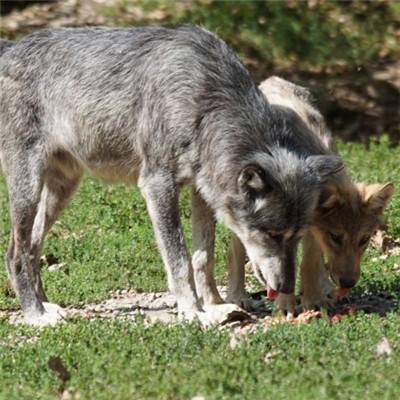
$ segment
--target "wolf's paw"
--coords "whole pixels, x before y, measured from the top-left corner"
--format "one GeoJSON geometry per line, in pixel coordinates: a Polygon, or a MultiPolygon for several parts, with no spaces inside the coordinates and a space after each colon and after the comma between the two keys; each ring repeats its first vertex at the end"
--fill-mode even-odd
{"type": "Polygon", "coordinates": [[[207,326],[215,324],[219,325],[223,325],[230,321],[241,321],[252,318],[248,313],[236,305],[225,303],[227,304],[209,305],[204,306],[204,312],[198,312],[197,315],[199,319],[203,326],[207,326]]]}
{"type": "Polygon", "coordinates": [[[187,309],[183,311],[179,310],[178,315],[179,322],[180,321],[186,321],[190,322],[194,321],[199,318],[198,314],[202,312],[195,308],[193,309],[187,309]]]}
{"type": "Polygon", "coordinates": [[[45,311],[44,313],[39,315],[37,314],[30,315],[30,314],[25,315],[25,322],[32,325],[37,326],[56,325],[60,321],[66,319],[66,312],[61,307],[56,304],[44,302],[43,304],[45,311]]]}
{"type": "Polygon", "coordinates": [[[319,274],[318,280],[316,284],[312,284],[307,281],[302,281],[301,287],[302,297],[302,305],[305,310],[317,310],[321,308],[327,309],[334,308],[337,303],[339,298],[335,293],[335,287],[332,283],[327,274],[324,271],[319,274]]]}
{"type": "Polygon", "coordinates": [[[280,293],[276,299],[275,300],[275,306],[278,310],[283,311],[286,315],[288,320],[289,319],[293,319],[299,313],[297,301],[294,294],[286,294],[280,293]]]}
{"type": "Polygon", "coordinates": [[[237,294],[229,294],[229,292],[226,298],[226,303],[230,303],[236,305],[242,309],[250,312],[255,310],[256,306],[256,302],[255,302],[245,293],[237,294]]]}
{"type": "Polygon", "coordinates": [[[333,290],[328,291],[324,293],[318,290],[316,291],[304,292],[302,298],[302,305],[305,310],[317,310],[321,308],[327,309],[334,308],[338,301],[338,297],[333,290]]]}

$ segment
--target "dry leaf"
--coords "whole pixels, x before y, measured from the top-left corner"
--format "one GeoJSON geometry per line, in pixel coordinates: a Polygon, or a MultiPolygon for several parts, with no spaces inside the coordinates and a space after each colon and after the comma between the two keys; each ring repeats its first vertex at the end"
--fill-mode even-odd
{"type": "Polygon", "coordinates": [[[268,363],[274,358],[278,355],[282,353],[283,353],[283,351],[278,349],[274,349],[266,354],[264,358],[264,362],[267,363],[268,363]]]}
{"type": "Polygon", "coordinates": [[[293,321],[297,323],[310,323],[313,318],[320,318],[322,317],[322,313],[318,311],[311,310],[307,310],[302,313],[298,315],[298,317],[294,320],[293,321]]]}
{"type": "Polygon", "coordinates": [[[52,272],[58,270],[59,270],[65,267],[66,265],[66,263],[61,263],[57,264],[53,264],[48,267],[48,271],[52,272]]]}
{"type": "Polygon", "coordinates": [[[389,356],[392,354],[392,350],[386,337],[383,337],[378,343],[375,351],[374,352],[374,356],[378,357],[382,355],[386,355],[389,356]]]}
{"type": "MultiPolygon", "coordinates": [[[[400,239],[398,238],[394,240],[392,237],[388,236],[384,230],[377,230],[371,238],[371,244],[379,248],[384,252],[386,252],[390,255],[396,255],[394,256],[400,255],[400,239]]],[[[386,259],[389,255],[383,255],[378,258],[382,259],[386,259]]]]}
{"type": "Polygon", "coordinates": [[[50,253],[49,254],[43,255],[42,254],[41,260],[46,262],[49,266],[56,264],[59,264],[59,260],[53,255],[55,254],[50,253]]]}
{"type": "Polygon", "coordinates": [[[373,235],[371,238],[371,244],[382,249],[383,252],[385,252],[391,247],[393,247],[393,239],[385,233],[387,232],[383,230],[377,230],[373,235]]]}
{"type": "Polygon", "coordinates": [[[56,356],[57,357],[51,357],[48,361],[49,368],[55,372],[59,374],[58,375],[63,384],[64,385],[71,377],[69,372],[64,365],[60,357],[56,356]]]}

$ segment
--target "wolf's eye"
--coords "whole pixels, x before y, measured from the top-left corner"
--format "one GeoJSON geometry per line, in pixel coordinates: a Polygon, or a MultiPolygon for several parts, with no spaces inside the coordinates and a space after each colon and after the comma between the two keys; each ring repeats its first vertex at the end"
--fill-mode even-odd
{"type": "Polygon", "coordinates": [[[360,248],[361,247],[367,244],[370,238],[370,235],[365,235],[367,236],[362,237],[359,243],[360,248]]]}
{"type": "Polygon", "coordinates": [[[342,245],[342,236],[331,233],[329,233],[329,235],[332,241],[337,245],[342,245]]]}
{"type": "Polygon", "coordinates": [[[275,240],[277,241],[281,241],[283,236],[281,233],[272,231],[269,231],[268,234],[270,238],[275,240]]]}

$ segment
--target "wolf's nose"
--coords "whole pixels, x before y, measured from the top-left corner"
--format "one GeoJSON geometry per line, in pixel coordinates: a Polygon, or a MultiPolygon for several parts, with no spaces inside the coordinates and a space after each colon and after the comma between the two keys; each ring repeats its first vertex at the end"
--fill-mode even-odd
{"type": "Polygon", "coordinates": [[[355,286],[355,280],[349,279],[339,279],[339,281],[340,287],[345,288],[351,288],[355,286]]]}

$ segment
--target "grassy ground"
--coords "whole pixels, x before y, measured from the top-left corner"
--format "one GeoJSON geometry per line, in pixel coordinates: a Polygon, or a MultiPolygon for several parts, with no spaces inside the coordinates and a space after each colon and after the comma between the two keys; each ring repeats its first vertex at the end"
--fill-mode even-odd
{"type": "MultiPolygon", "coordinates": [[[[282,323],[253,332],[241,345],[233,349],[230,345],[231,331],[215,328],[203,332],[196,324],[167,327],[163,325],[146,326],[139,320],[135,323],[123,321],[96,321],[91,323],[78,317],[63,325],[39,330],[24,326],[11,326],[4,317],[0,322],[0,399],[57,399],[66,388],[71,399],[189,399],[197,394],[209,399],[361,399],[391,399],[400,398],[400,318],[393,312],[383,319],[376,315],[358,315],[330,324],[326,318],[314,321],[309,325],[291,325],[282,323]],[[72,378],[64,384],[48,365],[49,357],[60,356],[72,378]],[[392,354],[375,354],[378,342],[387,337],[392,354]]],[[[166,288],[165,275],[144,204],[137,190],[120,185],[108,187],[86,176],[71,204],[48,236],[44,254],[51,254],[65,266],[56,271],[43,270],[44,281],[50,300],[62,305],[77,305],[107,298],[110,291],[128,287],[146,291],[166,288]]],[[[373,144],[369,151],[357,143],[339,144],[339,149],[354,177],[371,183],[391,181],[400,186],[398,150],[389,147],[384,136],[380,144],[373,144]]],[[[400,264],[400,257],[391,256],[385,260],[373,261],[382,254],[379,249],[370,248],[363,264],[363,276],[357,288],[358,292],[387,290],[397,296],[400,292],[400,273],[395,264],[400,264]]],[[[9,234],[8,205],[4,180],[0,184],[0,253],[5,253],[9,234]]],[[[220,225],[216,247],[218,281],[225,282],[225,259],[229,233],[220,225]]],[[[0,309],[12,311],[19,307],[3,269],[0,273],[0,309]]],[[[391,236],[400,237],[400,195],[396,192],[386,214],[391,236]]],[[[190,237],[190,203],[186,192],[182,199],[182,213],[186,234],[190,237]]]]}

